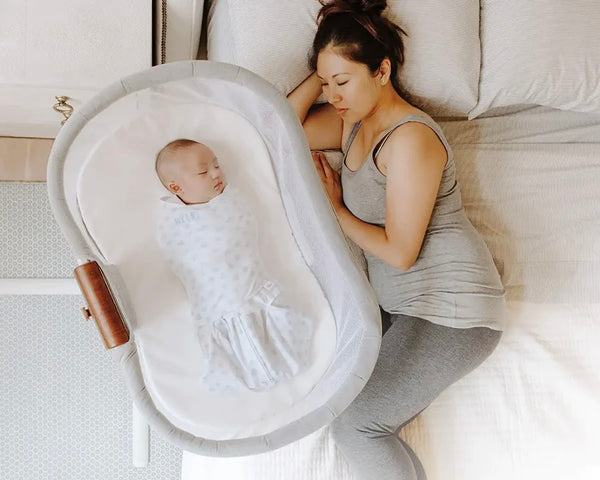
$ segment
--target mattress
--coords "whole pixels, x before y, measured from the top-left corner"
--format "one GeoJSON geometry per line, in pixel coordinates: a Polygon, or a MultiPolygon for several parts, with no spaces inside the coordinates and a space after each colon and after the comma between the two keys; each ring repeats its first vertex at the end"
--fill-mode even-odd
{"type": "MultiPolygon", "coordinates": [[[[471,121],[451,120],[440,122],[454,149],[463,202],[470,218],[490,248],[508,294],[508,326],[495,352],[478,368],[441,394],[402,434],[421,459],[430,480],[490,480],[585,479],[600,478],[600,461],[596,453],[600,440],[600,381],[597,374],[600,361],[600,290],[600,116],[527,107],[509,115],[492,116],[471,121]]],[[[350,480],[354,478],[334,446],[326,428],[291,445],[264,455],[236,459],[232,462],[215,461],[183,452],[182,480],[229,478],[234,479],[276,479],[285,471],[285,478],[308,480],[324,478],[350,480]]]]}

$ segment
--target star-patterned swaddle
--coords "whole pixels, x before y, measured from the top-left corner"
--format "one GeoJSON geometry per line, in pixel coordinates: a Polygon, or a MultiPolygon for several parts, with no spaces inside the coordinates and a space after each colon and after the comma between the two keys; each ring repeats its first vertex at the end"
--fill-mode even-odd
{"type": "Polygon", "coordinates": [[[302,371],[309,362],[314,322],[295,308],[277,302],[281,299],[279,287],[268,278],[260,257],[258,227],[255,216],[240,191],[228,186],[222,193],[205,204],[187,205],[175,197],[162,197],[159,211],[157,239],[170,267],[180,279],[187,292],[193,320],[206,362],[203,381],[208,391],[219,393],[234,393],[244,389],[261,391],[272,388],[281,380],[292,377],[302,371]]]}

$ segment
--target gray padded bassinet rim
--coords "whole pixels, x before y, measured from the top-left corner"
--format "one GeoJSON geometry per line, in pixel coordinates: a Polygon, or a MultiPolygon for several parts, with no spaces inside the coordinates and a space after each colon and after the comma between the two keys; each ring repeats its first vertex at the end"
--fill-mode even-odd
{"type": "MultiPolygon", "coordinates": [[[[48,194],[53,213],[80,263],[95,259],[107,274],[107,278],[112,282],[111,271],[116,269],[97,256],[78,227],[67,204],[64,183],[64,167],[70,146],[89,120],[122,97],[163,83],[197,77],[233,82],[251,90],[272,106],[284,125],[290,126],[286,132],[294,149],[305,149],[308,155],[308,145],[295,113],[283,95],[261,77],[238,66],[217,62],[198,60],[169,63],[151,68],[126,77],[103,90],[72,115],[55,140],[49,157],[48,172],[48,194]]],[[[196,436],[176,427],[157,409],[144,384],[140,363],[133,333],[129,342],[110,351],[114,360],[119,363],[126,378],[126,382],[134,403],[152,428],[183,449],[202,455],[224,457],[258,454],[282,447],[311,433],[328,424],[345,409],[363,388],[375,365],[381,339],[381,329],[378,304],[366,297],[360,304],[374,320],[363,325],[362,336],[351,374],[346,377],[334,395],[320,407],[301,418],[265,435],[229,440],[212,440],[196,436]]],[[[348,249],[335,220],[323,229],[329,229],[334,248],[347,253],[348,249]]],[[[125,301],[112,289],[120,308],[125,301]]],[[[320,183],[314,194],[324,195],[320,183]]],[[[365,278],[365,291],[370,288],[365,278]]],[[[307,162],[306,168],[315,168],[307,162]]],[[[330,210],[330,216],[335,217],[330,210]]]]}

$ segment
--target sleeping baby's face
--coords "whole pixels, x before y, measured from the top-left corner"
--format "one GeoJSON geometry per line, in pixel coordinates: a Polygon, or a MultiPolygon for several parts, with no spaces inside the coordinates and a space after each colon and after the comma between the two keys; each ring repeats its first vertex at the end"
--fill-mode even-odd
{"type": "Polygon", "coordinates": [[[166,187],[187,204],[205,203],[222,193],[226,185],[225,176],[213,151],[202,143],[195,143],[178,149],[170,154],[169,162],[173,162],[173,178],[166,187]]]}

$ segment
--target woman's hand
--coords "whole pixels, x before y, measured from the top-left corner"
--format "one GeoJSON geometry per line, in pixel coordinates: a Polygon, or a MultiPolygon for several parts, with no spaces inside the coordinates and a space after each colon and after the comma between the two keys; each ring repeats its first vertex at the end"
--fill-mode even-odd
{"type": "Polygon", "coordinates": [[[312,151],[311,153],[316,169],[336,214],[344,207],[342,195],[342,187],[339,173],[332,169],[327,160],[324,153],[320,151],[312,151]]]}

